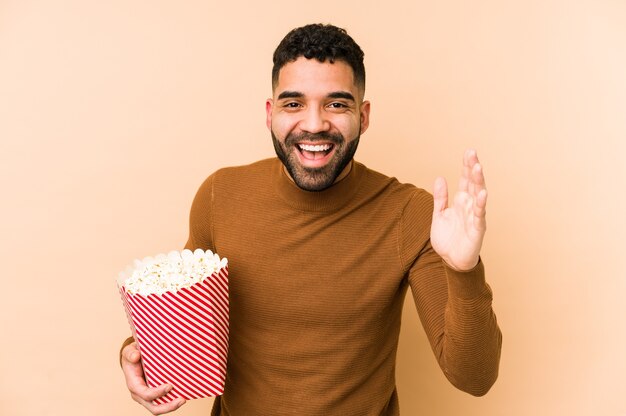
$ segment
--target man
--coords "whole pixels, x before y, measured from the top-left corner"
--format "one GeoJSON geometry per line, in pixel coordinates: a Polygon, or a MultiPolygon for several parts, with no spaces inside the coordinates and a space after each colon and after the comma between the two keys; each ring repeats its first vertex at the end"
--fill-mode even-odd
{"type": "MultiPolygon", "coordinates": [[[[267,123],[278,157],[242,167],[222,169],[210,176],[199,189],[191,209],[188,248],[211,249],[229,259],[231,308],[229,353],[225,393],[215,401],[212,415],[397,415],[399,411],[394,375],[403,298],[410,287],[422,323],[443,373],[457,387],[473,395],[485,395],[497,377],[502,337],[491,307],[491,292],[486,283],[479,253],[485,231],[486,188],[481,167],[474,151],[465,152],[459,190],[449,209],[446,182],[439,177],[434,186],[434,200],[427,192],[373,171],[353,160],[360,136],[368,129],[370,102],[364,101],[365,79],[362,50],[343,30],[329,25],[310,25],[290,31],[275,51],[272,77],[273,97],[266,102],[267,123]]],[[[132,397],[155,414],[167,413],[183,405],[183,399],[156,406],[150,401],[168,392],[171,385],[148,389],[143,378],[139,352],[130,338],[122,350],[122,365],[132,397]]]]}

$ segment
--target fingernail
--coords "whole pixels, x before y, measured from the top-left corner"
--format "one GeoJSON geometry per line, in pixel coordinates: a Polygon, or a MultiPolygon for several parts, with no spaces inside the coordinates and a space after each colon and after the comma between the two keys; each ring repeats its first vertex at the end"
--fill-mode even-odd
{"type": "Polygon", "coordinates": [[[179,408],[186,402],[182,399],[180,400],[179,401],[177,405],[177,408],[179,408]]]}
{"type": "Polygon", "coordinates": [[[169,393],[172,389],[173,387],[171,385],[167,385],[165,388],[165,393],[169,393]]]}

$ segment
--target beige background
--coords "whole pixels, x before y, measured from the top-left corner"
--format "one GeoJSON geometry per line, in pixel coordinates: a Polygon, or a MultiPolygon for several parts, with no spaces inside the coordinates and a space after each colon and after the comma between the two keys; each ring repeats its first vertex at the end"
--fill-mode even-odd
{"type": "MultiPolygon", "coordinates": [[[[403,415],[626,415],[626,362],[624,238],[626,106],[626,4],[623,0],[419,1],[214,2],[210,1],[86,0],[0,0],[0,158],[2,283],[0,365],[0,415],[145,415],[128,396],[117,361],[117,349],[129,330],[115,286],[116,274],[135,258],[182,247],[186,240],[188,209],[198,185],[215,169],[274,155],[264,123],[264,101],[270,94],[271,53],[290,28],[318,20],[346,27],[365,50],[368,75],[367,97],[372,101],[371,127],[362,139],[357,159],[377,170],[429,189],[435,176],[444,175],[455,183],[463,148],[476,146],[484,163],[489,189],[489,228],[483,253],[504,339],[500,378],[487,396],[476,399],[456,390],[441,376],[408,297],[398,360],[398,384],[403,415]]],[[[207,415],[211,401],[195,400],[179,411],[180,415],[207,415]]]]}

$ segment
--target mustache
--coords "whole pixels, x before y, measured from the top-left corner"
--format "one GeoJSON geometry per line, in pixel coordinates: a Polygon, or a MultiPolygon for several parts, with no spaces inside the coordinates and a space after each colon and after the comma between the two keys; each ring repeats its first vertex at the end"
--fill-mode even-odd
{"type": "Polygon", "coordinates": [[[304,141],[313,143],[318,142],[330,142],[338,146],[345,142],[344,137],[340,134],[333,134],[326,132],[314,133],[310,133],[303,132],[299,133],[289,133],[285,139],[285,145],[290,146],[294,146],[298,143],[304,141]]]}

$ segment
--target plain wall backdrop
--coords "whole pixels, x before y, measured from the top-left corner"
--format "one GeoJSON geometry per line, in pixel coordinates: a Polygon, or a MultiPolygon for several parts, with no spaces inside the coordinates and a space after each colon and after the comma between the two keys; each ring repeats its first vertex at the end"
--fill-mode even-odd
{"type": "MultiPolygon", "coordinates": [[[[264,124],[264,100],[270,96],[271,54],[281,39],[291,28],[316,21],[344,26],[365,51],[367,97],[372,103],[371,127],[363,137],[356,158],[370,167],[432,191],[434,177],[445,175],[454,190],[464,149],[475,146],[484,165],[489,193],[487,238],[482,252],[504,341],[499,381],[485,397],[475,398],[454,389],[438,369],[409,295],[405,308],[396,372],[403,415],[626,415],[625,245],[626,133],[626,3],[622,0],[436,1],[252,2],[113,0],[0,0],[0,154],[2,297],[0,304],[0,415],[143,415],[148,413],[130,399],[117,361],[119,345],[130,332],[115,285],[116,274],[134,259],[182,248],[186,240],[189,208],[197,187],[215,169],[274,156],[270,138],[264,124]]],[[[211,399],[190,401],[177,415],[208,415],[211,399]]]]}

